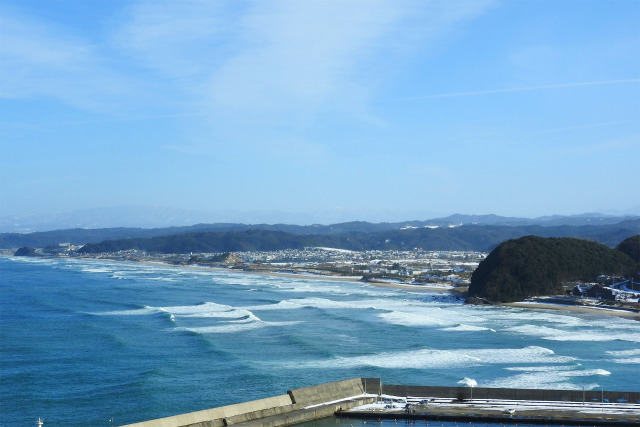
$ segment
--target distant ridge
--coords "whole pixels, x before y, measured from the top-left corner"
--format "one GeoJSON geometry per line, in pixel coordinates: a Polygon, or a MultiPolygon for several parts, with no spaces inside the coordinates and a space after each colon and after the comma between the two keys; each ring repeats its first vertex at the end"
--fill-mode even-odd
{"type": "Polygon", "coordinates": [[[575,237],[591,240],[610,246],[616,245],[627,237],[637,234],[640,229],[640,218],[609,225],[563,226],[518,226],[466,225],[451,227],[418,227],[401,224],[373,224],[358,222],[319,226],[220,224],[201,225],[160,229],[118,229],[84,230],[80,229],[26,234],[0,234],[0,248],[39,247],[69,243],[77,245],[88,244],[81,252],[87,253],[110,252],[132,249],[138,249],[153,253],[217,252],[292,249],[312,246],[359,250],[411,250],[416,248],[435,250],[489,251],[505,240],[531,235],[546,237],[575,237]]]}
{"type": "Polygon", "coordinates": [[[636,215],[617,216],[594,213],[587,213],[578,215],[564,216],[560,215],[544,216],[532,219],[515,217],[505,217],[492,214],[484,215],[471,215],[455,214],[447,217],[428,220],[423,222],[435,225],[453,225],[457,224],[462,225],[474,224],[512,226],[540,225],[545,226],[555,226],[570,225],[574,226],[587,225],[599,225],[614,224],[626,220],[640,218],[640,216],[636,215]]]}
{"type": "MultiPolygon", "coordinates": [[[[231,210],[208,212],[163,207],[123,206],[121,207],[75,210],[38,215],[17,215],[0,217],[0,233],[28,233],[72,229],[96,229],[121,228],[159,229],[177,227],[187,227],[196,224],[286,224],[294,225],[319,223],[322,227],[331,224],[352,224],[355,228],[359,223],[365,227],[359,231],[373,231],[369,226],[375,224],[380,225],[377,230],[399,228],[410,226],[421,227],[425,226],[484,225],[522,226],[531,225],[580,225],[613,224],[628,219],[640,218],[640,215],[609,215],[594,213],[566,216],[556,215],[534,218],[506,217],[493,214],[479,215],[456,214],[444,217],[439,217],[425,213],[405,213],[401,215],[410,218],[429,218],[425,220],[397,221],[345,221],[345,217],[366,219],[354,212],[345,212],[338,210],[330,210],[308,214],[294,214],[271,211],[262,211],[242,212],[231,210]]],[[[381,211],[367,216],[389,217],[381,211]]]]}

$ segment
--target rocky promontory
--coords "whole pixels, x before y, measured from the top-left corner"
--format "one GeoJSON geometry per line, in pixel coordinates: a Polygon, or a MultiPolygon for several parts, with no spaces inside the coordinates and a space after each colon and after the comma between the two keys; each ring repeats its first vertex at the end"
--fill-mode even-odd
{"type": "Polygon", "coordinates": [[[516,302],[537,296],[562,295],[566,293],[563,284],[575,282],[595,282],[598,276],[606,275],[621,277],[632,277],[636,272],[637,266],[633,259],[624,252],[595,242],[572,238],[546,238],[534,236],[527,236],[520,238],[506,241],[495,248],[479,265],[472,275],[466,302],[473,303],[483,302],[500,303],[516,302]]]}

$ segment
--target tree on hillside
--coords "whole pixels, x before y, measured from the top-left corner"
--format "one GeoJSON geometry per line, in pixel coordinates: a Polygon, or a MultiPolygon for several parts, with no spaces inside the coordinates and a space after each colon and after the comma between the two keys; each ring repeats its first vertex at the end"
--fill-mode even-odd
{"type": "Polygon", "coordinates": [[[494,249],[473,273],[468,293],[468,298],[477,297],[486,299],[493,302],[509,302],[520,301],[533,296],[558,295],[564,292],[562,283],[572,281],[593,282],[598,275],[605,274],[616,276],[631,274],[635,268],[635,264],[629,256],[622,252],[594,242],[571,238],[543,238],[532,235],[504,242],[494,249]]]}

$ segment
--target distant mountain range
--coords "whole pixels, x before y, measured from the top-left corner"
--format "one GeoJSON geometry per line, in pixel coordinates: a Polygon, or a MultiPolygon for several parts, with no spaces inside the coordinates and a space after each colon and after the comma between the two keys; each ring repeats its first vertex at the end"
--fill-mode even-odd
{"type": "Polygon", "coordinates": [[[109,252],[126,249],[139,249],[151,252],[173,253],[238,251],[245,250],[272,250],[313,246],[327,246],[352,250],[381,249],[470,250],[489,251],[503,241],[527,235],[535,235],[543,237],[573,237],[591,240],[611,246],[633,235],[640,233],[640,217],[611,217],[590,215],[574,217],[548,217],[541,224],[531,223],[535,220],[501,217],[493,215],[477,216],[454,215],[449,217],[431,220],[389,223],[350,222],[328,225],[248,224],[232,223],[201,224],[190,226],[147,229],[143,228],[131,228],[73,229],[28,233],[0,233],[0,248],[41,247],[69,243],[76,245],[88,244],[84,252],[109,252]]]}
{"type": "Polygon", "coordinates": [[[613,224],[628,219],[638,218],[638,215],[607,215],[595,213],[570,216],[546,216],[533,219],[492,215],[463,215],[459,214],[443,217],[433,213],[423,212],[402,213],[403,218],[435,218],[426,220],[391,222],[370,218],[398,218],[383,210],[373,211],[367,216],[344,210],[330,210],[308,214],[290,214],[273,211],[242,212],[230,210],[207,212],[161,207],[124,206],[120,207],[77,210],[38,215],[17,215],[0,217],[0,233],[28,233],[71,229],[142,228],[147,229],[191,226],[195,224],[312,224],[316,223],[325,224],[356,224],[352,222],[346,222],[344,218],[359,218],[367,221],[362,224],[386,224],[375,228],[379,231],[384,228],[388,229],[401,228],[405,226],[435,226],[468,225],[472,224],[513,226],[542,225],[547,226],[613,224]]]}

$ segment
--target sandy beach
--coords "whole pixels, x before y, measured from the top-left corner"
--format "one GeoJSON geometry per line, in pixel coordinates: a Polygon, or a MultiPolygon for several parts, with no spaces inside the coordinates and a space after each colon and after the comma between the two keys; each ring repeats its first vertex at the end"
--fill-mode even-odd
{"type": "Polygon", "coordinates": [[[543,309],[590,313],[603,314],[620,317],[628,318],[632,318],[636,320],[640,320],[640,313],[621,309],[607,308],[557,304],[550,304],[534,302],[516,302],[512,303],[503,303],[499,305],[503,306],[532,309],[543,309]]]}
{"type": "MultiPolygon", "coordinates": [[[[81,257],[86,260],[106,261],[128,263],[132,262],[149,265],[210,271],[221,271],[233,273],[267,275],[271,276],[320,280],[345,281],[362,282],[378,287],[396,288],[417,291],[426,291],[447,292],[463,296],[466,291],[467,287],[457,287],[418,285],[406,283],[377,280],[362,281],[362,276],[349,276],[327,275],[305,270],[290,272],[266,269],[253,269],[214,267],[194,265],[176,265],[160,261],[140,260],[121,260],[108,258],[81,257]]],[[[587,306],[523,301],[519,302],[496,304],[501,306],[540,310],[554,310],[600,314],[632,319],[640,321],[640,313],[627,310],[604,307],[593,307],[587,306]]]]}

